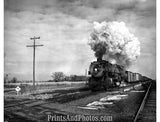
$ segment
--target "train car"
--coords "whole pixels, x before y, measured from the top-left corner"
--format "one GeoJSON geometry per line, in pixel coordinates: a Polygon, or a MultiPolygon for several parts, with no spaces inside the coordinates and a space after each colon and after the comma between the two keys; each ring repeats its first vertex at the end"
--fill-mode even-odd
{"type": "Polygon", "coordinates": [[[128,71],[126,71],[126,78],[127,80],[125,81],[129,82],[133,81],[130,79],[132,78],[131,75],[132,72],[128,71]]]}
{"type": "Polygon", "coordinates": [[[139,81],[142,81],[143,79],[142,75],[139,73],[138,72],[139,76],[139,81]]]}
{"type": "Polygon", "coordinates": [[[135,73],[136,75],[136,81],[141,81],[142,79],[142,75],[139,73],[135,73]]]}
{"type": "Polygon", "coordinates": [[[134,73],[130,71],[126,71],[126,77],[127,77],[126,81],[130,83],[135,82],[141,81],[142,79],[142,75],[138,73],[134,73]]]}
{"type": "Polygon", "coordinates": [[[133,82],[134,82],[138,81],[136,79],[136,73],[133,73],[133,82]]]}

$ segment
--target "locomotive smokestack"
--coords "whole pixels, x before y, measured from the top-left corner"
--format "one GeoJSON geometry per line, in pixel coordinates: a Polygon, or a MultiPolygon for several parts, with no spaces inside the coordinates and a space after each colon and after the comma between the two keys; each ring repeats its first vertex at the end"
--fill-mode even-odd
{"type": "Polygon", "coordinates": [[[96,52],[95,50],[95,56],[97,57],[97,61],[101,61],[103,56],[106,52],[106,46],[105,48],[106,44],[102,43],[98,43],[100,44],[96,44],[94,48],[95,48],[96,52]]]}
{"type": "Polygon", "coordinates": [[[102,57],[97,57],[97,61],[102,61],[102,57]]]}

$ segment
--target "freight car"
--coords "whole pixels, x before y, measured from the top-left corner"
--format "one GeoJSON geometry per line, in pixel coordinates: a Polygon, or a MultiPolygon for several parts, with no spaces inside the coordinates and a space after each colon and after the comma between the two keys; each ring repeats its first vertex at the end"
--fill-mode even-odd
{"type": "Polygon", "coordinates": [[[130,71],[126,71],[126,82],[130,82],[129,83],[142,81],[142,75],[138,73],[134,73],[130,71]]]}
{"type": "Polygon", "coordinates": [[[127,83],[137,82],[141,81],[143,77],[142,76],[141,74],[137,73],[133,73],[129,71],[126,71],[124,67],[120,65],[114,64],[112,64],[107,61],[101,59],[97,59],[97,61],[91,62],[88,73],[90,76],[88,81],[88,85],[91,90],[94,91],[105,89],[104,90],[110,89],[108,88],[119,87],[122,81],[123,82],[129,82],[127,83]]]}

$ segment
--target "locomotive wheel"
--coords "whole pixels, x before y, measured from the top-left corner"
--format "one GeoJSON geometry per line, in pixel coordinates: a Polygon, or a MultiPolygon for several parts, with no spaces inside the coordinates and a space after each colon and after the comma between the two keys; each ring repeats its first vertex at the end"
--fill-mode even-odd
{"type": "Polygon", "coordinates": [[[104,80],[103,87],[103,88],[106,92],[108,88],[108,82],[107,84],[108,80],[104,80]]]}
{"type": "Polygon", "coordinates": [[[120,87],[118,86],[120,86],[120,82],[118,82],[120,81],[116,82],[116,86],[120,87]]]}
{"type": "Polygon", "coordinates": [[[109,78],[104,78],[103,81],[103,87],[106,92],[109,88],[110,86],[111,88],[112,80],[109,78]]]}
{"type": "Polygon", "coordinates": [[[103,85],[104,90],[107,91],[108,89],[106,85],[103,85]]]}
{"type": "Polygon", "coordinates": [[[120,82],[118,79],[114,79],[113,82],[114,87],[119,87],[121,83],[120,82]]]}
{"type": "Polygon", "coordinates": [[[97,79],[93,78],[95,77],[90,77],[92,78],[89,78],[89,83],[88,84],[90,90],[91,88],[91,91],[94,91],[92,92],[97,91],[99,90],[99,85],[97,83],[97,79]]]}
{"type": "Polygon", "coordinates": [[[92,92],[95,92],[101,90],[101,87],[98,85],[94,85],[90,88],[92,92]]]}
{"type": "Polygon", "coordinates": [[[91,91],[94,92],[98,91],[94,86],[93,88],[92,86],[91,91]]]}

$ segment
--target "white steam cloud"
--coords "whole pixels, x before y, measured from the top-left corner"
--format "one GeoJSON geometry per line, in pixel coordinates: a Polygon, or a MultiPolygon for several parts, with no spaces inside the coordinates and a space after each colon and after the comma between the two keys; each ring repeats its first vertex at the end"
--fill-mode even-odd
{"type": "Polygon", "coordinates": [[[136,61],[137,58],[140,54],[140,43],[138,39],[131,33],[129,31],[124,22],[105,22],[105,21],[101,23],[95,22],[94,23],[94,27],[93,31],[90,35],[89,41],[89,45],[90,45],[92,50],[95,51],[95,56],[98,58],[102,58],[112,63],[116,63],[127,67],[133,62],[136,61]]]}

